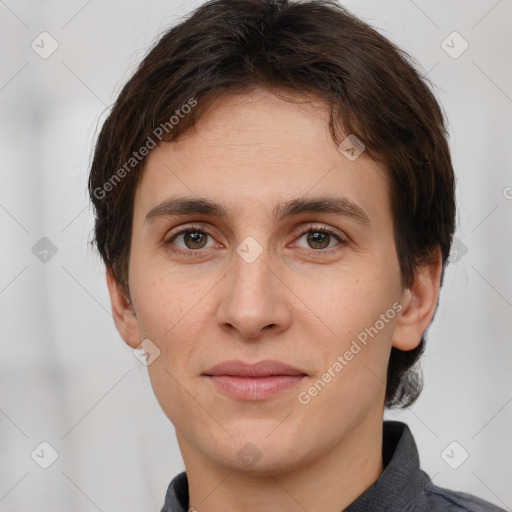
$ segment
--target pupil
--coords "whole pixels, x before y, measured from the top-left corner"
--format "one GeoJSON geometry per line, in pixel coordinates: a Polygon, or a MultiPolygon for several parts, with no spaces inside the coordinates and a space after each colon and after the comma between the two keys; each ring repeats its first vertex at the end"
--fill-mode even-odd
{"type": "MultiPolygon", "coordinates": [[[[201,245],[201,241],[205,242],[204,241],[204,235],[203,233],[195,232],[190,232],[185,235],[185,240],[186,242],[190,241],[193,246],[193,248],[198,248],[197,245],[198,244],[200,245],[199,249],[200,248],[204,246],[204,244],[201,245]]],[[[185,244],[188,245],[188,243],[185,244]]]]}
{"type": "MultiPolygon", "coordinates": [[[[313,232],[308,235],[308,242],[316,248],[325,248],[328,244],[328,242],[326,246],[325,242],[329,240],[328,239],[329,235],[324,233],[313,232]]],[[[204,234],[197,232],[188,232],[185,237],[186,242],[191,242],[195,247],[198,243],[202,248],[201,242],[204,241],[204,234]]]]}
{"type": "Polygon", "coordinates": [[[308,237],[308,242],[316,248],[324,248],[329,244],[321,243],[326,241],[328,241],[328,234],[316,232],[312,232],[308,237]],[[316,246],[314,245],[320,245],[320,247],[316,246]]]}

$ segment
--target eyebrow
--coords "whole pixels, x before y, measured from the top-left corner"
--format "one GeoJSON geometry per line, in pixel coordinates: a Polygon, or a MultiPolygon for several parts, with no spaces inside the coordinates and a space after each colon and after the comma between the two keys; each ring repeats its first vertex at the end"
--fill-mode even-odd
{"type": "MultiPolygon", "coordinates": [[[[364,210],[359,206],[345,197],[329,196],[321,196],[308,199],[298,198],[276,205],[273,211],[273,218],[277,223],[285,218],[306,213],[331,213],[349,218],[362,225],[371,225],[370,219],[364,210]]],[[[146,215],[145,223],[151,223],[160,218],[201,214],[225,220],[229,219],[229,213],[225,206],[205,198],[188,198],[182,197],[167,199],[151,209],[146,215]]]]}

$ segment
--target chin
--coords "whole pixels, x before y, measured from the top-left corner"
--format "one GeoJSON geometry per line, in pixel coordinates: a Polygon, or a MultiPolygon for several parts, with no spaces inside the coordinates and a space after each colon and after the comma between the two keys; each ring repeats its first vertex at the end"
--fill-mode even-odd
{"type": "MultiPolygon", "coordinates": [[[[299,453],[295,453],[291,454],[285,451],[280,451],[275,448],[271,450],[266,448],[258,449],[255,445],[248,442],[240,450],[234,452],[230,458],[222,457],[222,460],[217,459],[220,464],[224,465],[227,469],[250,476],[268,477],[269,473],[273,476],[286,473],[290,471],[295,470],[302,465],[303,459],[299,453]],[[246,460],[251,456],[253,460],[246,460]]],[[[217,458],[220,454],[212,454],[211,456],[217,458]]]]}
{"type": "Polygon", "coordinates": [[[210,457],[218,460],[222,457],[222,464],[226,466],[231,470],[257,476],[268,476],[268,471],[273,475],[285,473],[291,470],[296,470],[298,466],[309,463],[309,459],[314,459],[315,454],[318,450],[306,443],[302,437],[280,424],[276,429],[276,422],[258,422],[258,426],[251,429],[246,428],[236,434],[231,430],[233,437],[229,446],[219,446],[215,454],[211,452],[210,457]]]}

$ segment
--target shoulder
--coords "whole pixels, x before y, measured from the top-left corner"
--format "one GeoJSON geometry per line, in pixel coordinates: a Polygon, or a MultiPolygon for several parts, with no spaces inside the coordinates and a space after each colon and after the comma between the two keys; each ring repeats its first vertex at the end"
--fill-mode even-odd
{"type": "Polygon", "coordinates": [[[460,512],[464,511],[469,512],[505,512],[505,509],[501,508],[486,501],[470,494],[439,487],[429,481],[425,487],[425,492],[427,500],[429,506],[429,510],[437,512],[460,512]]]}

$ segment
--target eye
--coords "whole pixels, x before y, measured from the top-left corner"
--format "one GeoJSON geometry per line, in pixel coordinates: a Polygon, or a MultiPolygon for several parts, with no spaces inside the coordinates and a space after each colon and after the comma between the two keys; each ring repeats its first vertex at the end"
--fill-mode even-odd
{"type": "Polygon", "coordinates": [[[212,236],[201,226],[187,226],[187,227],[172,235],[163,244],[177,247],[178,252],[200,252],[201,250],[208,249],[214,245],[215,243],[212,236]],[[208,236],[212,239],[209,246],[208,243],[208,236]]]}
{"type": "Polygon", "coordinates": [[[320,251],[324,251],[329,250],[337,245],[345,245],[346,243],[341,236],[337,234],[334,230],[325,225],[321,226],[303,226],[300,231],[302,235],[297,240],[297,242],[304,238],[308,247],[302,247],[308,249],[308,248],[320,251]]]}
{"type": "MultiPolygon", "coordinates": [[[[185,256],[197,256],[209,253],[209,250],[217,245],[213,237],[208,231],[206,227],[201,225],[190,225],[172,234],[166,239],[164,243],[170,250],[185,256]]],[[[326,225],[309,225],[301,227],[299,236],[294,243],[300,248],[306,250],[311,250],[319,255],[336,251],[338,245],[345,246],[347,243],[337,231],[326,225]]]]}

